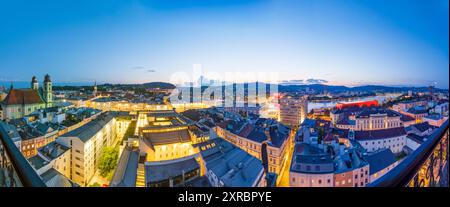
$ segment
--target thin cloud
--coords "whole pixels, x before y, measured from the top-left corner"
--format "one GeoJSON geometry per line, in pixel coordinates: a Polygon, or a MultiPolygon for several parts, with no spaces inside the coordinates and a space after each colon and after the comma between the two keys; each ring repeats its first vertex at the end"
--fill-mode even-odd
{"type": "Polygon", "coordinates": [[[131,68],[134,70],[141,70],[146,68],[142,66],[141,66],[136,66],[131,68]]]}
{"type": "Polygon", "coordinates": [[[308,79],[305,81],[309,84],[321,84],[328,83],[328,82],[327,80],[319,79],[308,79]]]}
{"type": "Polygon", "coordinates": [[[151,69],[147,68],[149,67],[141,66],[137,66],[130,68],[133,70],[140,70],[145,71],[151,73],[153,73],[157,71],[153,69],[151,69]]]}
{"type": "Polygon", "coordinates": [[[314,79],[310,78],[312,79],[300,80],[285,80],[281,81],[281,84],[286,85],[302,85],[319,84],[324,84],[329,83],[329,81],[322,79],[314,79]]]}

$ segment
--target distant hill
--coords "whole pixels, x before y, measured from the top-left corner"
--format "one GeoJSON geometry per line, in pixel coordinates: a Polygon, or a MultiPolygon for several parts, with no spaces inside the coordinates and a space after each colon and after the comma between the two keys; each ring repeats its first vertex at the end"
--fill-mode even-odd
{"type": "MultiPolygon", "coordinates": [[[[323,92],[325,91],[337,93],[342,92],[363,92],[368,93],[366,92],[377,93],[375,92],[389,93],[406,92],[410,90],[414,92],[428,92],[430,88],[426,87],[417,87],[395,86],[368,85],[351,87],[339,85],[312,84],[302,85],[288,85],[278,84],[278,91],[281,92],[293,92],[309,90],[313,90],[317,92],[323,92]]],[[[251,83],[239,83],[235,84],[236,87],[244,87],[246,90],[250,84],[253,86],[257,83],[253,82],[251,83]]],[[[448,89],[444,89],[434,88],[433,90],[436,92],[448,92],[448,89]]],[[[229,87],[234,84],[224,84],[229,87]]],[[[266,90],[268,90],[269,84],[266,85],[266,90]]],[[[208,86],[205,86],[201,88],[203,90],[208,86]]],[[[276,86],[277,84],[271,84],[272,86],[276,86]]],[[[214,87],[221,87],[219,86],[211,86],[214,87]]],[[[265,84],[260,82],[259,84],[265,84]]]]}
{"type": "MultiPolygon", "coordinates": [[[[425,92],[429,90],[428,87],[397,87],[391,86],[369,85],[352,87],[332,85],[314,84],[309,85],[290,85],[286,86],[280,84],[279,91],[285,92],[303,90],[307,89],[318,91],[322,91],[326,90],[330,92],[342,92],[346,91],[361,92],[404,92],[410,90],[414,92],[425,92]]],[[[434,88],[435,91],[447,92],[449,90],[434,88]]]]}
{"type": "MultiPolygon", "coordinates": [[[[322,92],[326,91],[334,93],[345,92],[370,92],[374,93],[379,92],[389,93],[396,92],[406,92],[410,90],[414,92],[428,92],[429,88],[427,87],[419,87],[397,86],[368,85],[350,87],[339,85],[314,84],[300,85],[288,85],[278,84],[278,91],[281,92],[293,92],[309,90],[313,90],[317,92],[322,92]]],[[[111,86],[127,88],[130,87],[144,88],[149,89],[149,88],[172,89],[176,88],[176,86],[170,83],[164,82],[148,82],[150,83],[136,84],[104,84],[100,86],[113,87],[111,86]]],[[[253,83],[237,83],[236,87],[243,87],[247,89],[249,85],[253,86],[257,83],[251,82],[253,83]]],[[[441,92],[448,93],[448,89],[444,89],[434,88],[433,90],[436,92],[441,92]]],[[[270,89],[269,88],[269,84],[266,85],[266,90],[270,89]]],[[[202,89],[203,90],[208,86],[203,86],[202,89]]],[[[222,86],[210,86],[213,87],[224,87],[222,86]]],[[[226,85],[229,86],[233,84],[229,83],[226,85]]],[[[271,84],[272,86],[276,86],[277,84],[271,84]]],[[[263,82],[259,82],[259,84],[264,84],[263,82]]]]}
{"type": "Polygon", "coordinates": [[[145,88],[152,88],[169,89],[174,89],[176,86],[170,83],[162,82],[151,82],[142,84],[145,88]]]}

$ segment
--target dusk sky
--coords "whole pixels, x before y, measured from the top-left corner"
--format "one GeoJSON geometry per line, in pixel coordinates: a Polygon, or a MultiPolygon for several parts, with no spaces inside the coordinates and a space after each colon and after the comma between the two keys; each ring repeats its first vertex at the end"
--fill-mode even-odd
{"type": "Polygon", "coordinates": [[[138,83],[156,81],[168,81],[171,75],[177,71],[192,72],[192,64],[201,64],[205,71],[222,73],[229,71],[279,72],[280,80],[325,79],[331,84],[353,85],[370,84],[424,86],[435,80],[439,88],[449,88],[449,0],[416,1],[412,0],[266,0],[183,0],[176,1],[162,0],[133,1],[87,0],[68,1],[60,0],[25,1],[21,0],[0,0],[0,81],[29,81],[34,74],[42,81],[44,74],[49,73],[54,82],[83,82],[138,83]]]}

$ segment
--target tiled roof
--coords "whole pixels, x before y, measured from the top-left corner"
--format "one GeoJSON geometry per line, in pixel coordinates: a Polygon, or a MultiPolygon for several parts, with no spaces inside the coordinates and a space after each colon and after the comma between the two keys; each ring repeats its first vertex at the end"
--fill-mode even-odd
{"type": "Polygon", "coordinates": [[[103,127],[113,119],[115,115],[115,113],[108,112],[100,115],[93,120],[78,128],[67,133],[62,135],[61,137],[78,137],[82,142],[86,142],[89,140],[96,134],[101,130],[103,129],[103,127]]]}
{"type": "Polygon", "coordinates": [[[48,159],[52,160],[60,156],[68,150],[69,150],[69,148],[54,141],[37,150],[48,159]]]}
{"type": "Polygon", "coordinates": [[[251,187],[261,179],[260,174],[263,170],[262,162],[257,158],[252,156],[243,150],[226,141],[221,138],[215,138],[199,144],[200,153],[205,163],[207,169],[210,170],[224,183],[225,187],[251,187]],[[210,145],[213,144],[215,145],[212,147],[202,149],[202,146],[210,145]]]}
{"type": "Polygon", "coordinates": [[[29,89],[11,89],[10,91],[4,100],[3,103],[7,105],[13,105],[22,104],[20,105],[27,104],[35,104],[44,103],[44,102],[39,94],[37,90],[29,89]]]}
{"type": "Polygon", "coordinates": [[[396,160],[395,156],[389,148],[387,148],[370,154],[364,157],[369,162],[370,174],[370,175],[374,174],[396,162],[396,160]]]}
{"type": "Polygon", "coordinates": [[[406,135],[406,132],[404,127],[396,127],[398,128],[393,128],[377,130],[356,131],[355,132],[355,139],[357,140],[361,140],[380,139],[396,137],[404,135],[406,135]]]}
{"type": "Polygon", "coordinates": [[[149,146],[160,145],[170,144],[177,143],[183,143],[191,141],[191,138],[189,134],[188,129],[181,129],[183,130],[169,131],[165,132],[147,133],[143,133],[143,139],[149,146]]]}
{"type": "Polygon", "coordinates": [[[415,121],[415,118],[411,117],[412,116],[402,115],[400,119],[400,120],[404,122],[415,121]]]}
{"type": "Polygon", "coordinates": [[[276,147],[280,147],[288,137],[291,130],[286,126],[272,119],[259,118],[254,125],[244,120],[228,120],[217,124],[218,127],[225,129],[236,135],[249,139],[256,142],[260,143],[264,141],[269,140],[269,137],[266,136],[265,129],[270,129],[270,143],[271,145],[276,147]]]}
{"type": "Polygon", "coordinates": [[[290,171],[295,172],[304,172],[312,174],[327,173],[334,172],[334,164],[333,160],[330,155],[326,153],[321,149],[315,146],[305,143],[295,144],[290,171]],[[319,165],[321,167],[315,167],[319,165]]]}
{"type": "Polygon", "coordinates": [[[420,132],[424,132],[428,130],[432,127],[428,122],[423,122],[421,123],[420,123],[412,125],[412,127],[413,127],[420,131],[420,132]]]}
{"type": "Polygon", "coordinates": [[[312,119],[310,119],[306,118],[302,123],[301,126],[306,126],[312,128],[316,126],[316,120],[312,119]]]}
{"type": "Polygon", "coordinates": [[[345,117],[336,122],[336,124],[341,125],[354,125],[356,124],[355,120],[351,120],[347,118],[349,117],[345,117]]]}
{"type": "Polygon", "coordinates": [[[415,114],[426,114],[428,113],[427,110],[423,109],[415,108],[411,108],[407,110],[408,113],[415,114]]]}
{"type": "Polygon", "coordinates": [[[360,154],[360,149],[352,148],[354,149],[349,149],[345,154],[339,155],[334,158],[335,166],[335,173],[340,173],[347,172],[354,169],[360,168],[369,164],[368,163],[367,161],[363,159],[361,152],[360,154]]]}
{"type": "Polygon", "coordinates": [[[408,138],[415,141],[416,142],[420,144],[424,142],[424,140],[425,142],[427,137],[425,136],[420,136],[416,134],[412,133],[411,133],[407,135],[407,139],[408,138]]]}
{"type": "Polygon", "coordinates": [[[425,117],[423,118],[425,118],[437,121],[438,120],[443,119],[443,116],[439,114],[435,113],[433,114],[431,114],[425,117]]]}
{"type": "Polygon", "coordinates": [[[400,116],[400,113],[396,112],[392,110],[380,108],[367,108],[360,112],[361,113],[357,114],[357,118],[361,118],[368,117],[371,115],[380,114],[385,114],[389,117],[393,117],[400,116]]]}
{"type": "Polygon", "coordinates": [[[135,187],[136,181],[138,164],[139,156],[139,151],[137,150],[133,150],[127,147],[125,147],[119,160],[117,166],[110,184],[111,187],[135,187]]]}
{"type": "Polygon", "coordinates": [[[48,187],[78,187],[78,185],[74,183],[69,179],[63,175],[53,168],[51,168],[41,175],[43,181],[46,185],[48,187]]]}
{"type": "Polygon", "coordinates": [[[180,176],[184,173],[186,173],[197,170],[201,167],[193,156],[188,158],[169,161],[157,162],[150,162],[146,163],[145,167],[145,171],[146,181],[152,183],[159,182],[180,176]]]}
{"type": "Polygon", "coordinates": [[[191,109],[189,110],[185,110],[187,111],[182,112],[182,115],[194,121],[199,121],[202,117],[202,115],[199,110],[195,110],[191,109]]]}
{"type": "Polygon", "coordinates": [[[36,155],[30,158],[28,158],[28,161],[33,168],[37,170],[38,170],[47,165],[48,163],[48,162],[38,155],[36,155]]]}

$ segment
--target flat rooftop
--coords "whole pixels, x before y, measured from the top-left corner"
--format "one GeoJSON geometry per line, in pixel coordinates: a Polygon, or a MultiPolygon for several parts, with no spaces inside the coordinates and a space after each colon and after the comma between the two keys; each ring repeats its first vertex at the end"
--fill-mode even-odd
{"type": "Polygon", "coordinates": [[[147,162],[145,165],[145,170],[146,182],[149,183],[159,182],[162,181],[179,176],[185,173],[200,169],[201,168],[193,156],[188,158],[183,158],[175,160],[166,161],[160,162],[147,162]]]}

